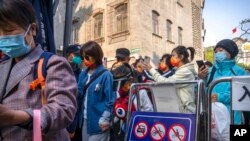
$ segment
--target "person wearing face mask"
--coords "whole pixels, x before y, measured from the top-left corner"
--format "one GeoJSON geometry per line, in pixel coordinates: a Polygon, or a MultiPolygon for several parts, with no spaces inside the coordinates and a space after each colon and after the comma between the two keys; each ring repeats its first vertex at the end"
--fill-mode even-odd
{"type": "MultiPolygon", "coordinates": [[[[208,69],[208,73],[206,78],[205,79],[207,83],[207,87],[213,80],[223,77],[234,76],[238,76],[247,75],[246,71],[242,68],[236,64],[235,58],[237,55],[239,51],[237,46],[235,42],[229,39],[223,39],[217,43],[214,49],[215,57],[215,62],[214,66],[208,69]]],[[[226,82],[223,82],[216,84],[212,91],[212,101],[215,102],[217,101],[223,103],[228,109],[230,111],[231,92],[230,83],[226,82]]],[[[241,112],[236,111],[234,117],[234,123],[237,124],[241,124],[242,122],[241,116],[241,112]]]]}
{"type": "MultiPolygon", "coordinates": [[[[153,77],[156,82],[165,82],[186,81],[190,81],[195,80],[196,73],[194,68],[194,64],[189,62],[193,60],[195,52],[195,50],[192,46],[187,48],[184,46],[176,46],[172,51],[171,64],[176,68],[175,72],[176,73],[171,76],[167,78],[158,73],[150,64],[147,64],[143,63],[142,65],[143,69],[148,70],[153,77]],[[188,49],[191,53],[189,54],[188,49]],[[189,59],[189,55],[191,58],[192,59],[189,59]]],[[[195,97],[194,86],[191,84],[184,84],[182,85],[176,85],[176,92],[178,100],[179,106],[179,111],[183,113],[195,113],[195,97]]]]}
{"type": "Polygon", "coordinates": [[[142,58],[138,58],[140,59],[137,59],[133,65],[134,66],[133,69],[135,70],[133,70],[135,78],[136,78],[137,82],[142,83],[152,82],[154,81],[152,77],[148,72],[144,71],[142,67],[141,68],[141,63],[145,60],[142,58]]]}
{"type": "Polygon", "coordinates": [[[72,45],[69,45],[66,49],[66,57],[72,68],[74,72],[77,82],[78,82],[79,75],[81,71],[82,61],[82,59],[80,55],[80,45],[76,44],[72,45]]]}
{"type": "Polygon", "coordinates": [[[102,49],[99,44],[93,41],[90,41],[81,46],[80,53],[83,59],[83,62],[86,67],[80,74],[78,84],[78,98],[77,96],[78,104],[78,110],[76,116],[76,120],[73,122],[77,122],[77,126],[80,127],[81,132],[74,136],[76,140],[89,141],[107,141],[109,137],[109,133],[112,113],[113,109],[114,102],[116,98],[116,94],[113,90],[113,79],[112,75],[103,65],[103,53],[102,49]]]}
{"type": "Polygon", "coordinates": [[[31,82],[36,79],[34,75],[37,71],[35,66],[44,52],[39,44],[36,43],[36,38],[38,26],[36,19],[35,12],[31,4],[28,0],[0,0],[0,50],[10,58],[2,63],[0,65],[0,123],[0,130],[1,140],[10,141],[23,140],[32,141],[33,133],[33,128],[32,130],[34,114],[33,113],[34,109],[40,109],[41,113],[41,121],[42,139],[48,141],[70,141],[66,127],[73,121],[76,110],[76,100],[77,84],[72,70],[69,64],[65,58],[56,55],[52,55],[47,62],[46,71],[47,73],[45,82],[45,99],[48,102],[42,105],[41,96],[42,91],[40,87],[33,91],[30,87],[31,82]]]}
{"type": "Polygon", "coordinates": [[[174,71],[174,67],[171,63],[171,54],[165,54],[161,57],[160,61],[158,71],[161,75],[167,78],[173,75],[175,70],[174,71]]]}

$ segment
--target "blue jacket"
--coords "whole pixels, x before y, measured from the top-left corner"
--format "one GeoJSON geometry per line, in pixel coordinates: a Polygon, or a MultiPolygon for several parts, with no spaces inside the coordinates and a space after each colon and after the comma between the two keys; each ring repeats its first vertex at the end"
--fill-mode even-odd
{"type": "MultiPolygon", "coordinates": [[[[98,123],[100,118],[102,117],[106,119],[106,120],[110,120],[113,109],[114,102],[116,98],[116,94],[113,90],[113,79],[112,74],[108,71],[106,71],[90,84],[86,91],[86,93],[83,93],[83,87],[85,86],[88,76],[88,70],[86,69],[80,73],[78,85],[78,110],[77,114],[78,118],[78,126],[82,126],[84,117],[83,112],[85,107],[84,106],[84,99],[88,94],[87,103],[87,131],[89,135],[102,133],[101,128],[100,128],[98,123]]],[[[91,76],[90,80],[98,73],[101,71],[105,69],[103,65],[99,65],[91,76]]]]}
{"type": "MultiPolygon", "coordinates": [[[[232,76],[236,76],[247,75],[245,70],[236,64],[235,60],[228,60],[226,61],[220,62],[216,62],[216,64],[214,66],[216,69],[212,80],[214,80],[218,78],[232,76]]],[[[230,104],[231,100],[230,97],[231,93],[230,82],[220,82],[222,83],[218,83],[214,88],[213,87],[212,94],[217,94],[218,96],[218,102],[220,102],[224,104],[228,109],[230,112],[230,104]]],[[[235,112],[234,119],[234,123],[236,124],[240,124],[241,122],[241,112],[235,112]]],[[[209,73],[208,78],[210,78],[211,72],[213,67],[212,67],[209,69],[209,73]]]]}

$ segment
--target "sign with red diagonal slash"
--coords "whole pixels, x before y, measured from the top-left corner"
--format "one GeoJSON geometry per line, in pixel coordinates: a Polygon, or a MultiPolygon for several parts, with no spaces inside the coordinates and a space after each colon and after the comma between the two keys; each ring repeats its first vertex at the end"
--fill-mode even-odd
{"type": "Polygon", "coordinates": [[[180,124],[172,124],[174,125],[170,126],[168,133],[168,137],[169,141],[185,141],[185,140],[187,136],[187,132],[184,126],[180,124]]]}
{"type": "Polygon", "coordinates": [[[160,123],[156,123],[151,127],[150,136],[153,141],[156,141],[163,140],[163,139],[166,135],[166,126],[165,128],[164,124],[160,123]]]}
{"type": "Polygon", "coordinates": [[[127,132],[128,132],[126,141],[136,141],[140,140],[149,141],[194,141],[195,139],[196,123],[196,119],[195,121],[196,115],[194,114],[172,113],[152,112],[140,112],[137,111],[133,112],[127,132]]]}
{"type": "Polygon", "coordinates": [[[148,124],[146,122],[142,121],[140,122],[138,122],[135,127],[134,130],[134,134],[136,138],[141,139],[142,139],[147,135],[148,131],[148,124]]]}

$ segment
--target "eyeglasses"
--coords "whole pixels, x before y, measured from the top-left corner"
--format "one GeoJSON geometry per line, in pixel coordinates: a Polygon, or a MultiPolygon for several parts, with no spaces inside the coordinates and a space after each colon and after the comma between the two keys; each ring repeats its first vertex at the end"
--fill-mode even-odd
{"type": "Polygon", "coordinates": [[[87,60],[90,60],[90,57],[92,56],[86,55],[82,55],[83,58],[87,60]]]}

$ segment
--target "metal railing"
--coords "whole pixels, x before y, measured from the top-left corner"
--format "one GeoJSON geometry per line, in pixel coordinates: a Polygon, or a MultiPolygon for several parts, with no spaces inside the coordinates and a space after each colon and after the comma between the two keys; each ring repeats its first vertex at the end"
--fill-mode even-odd
{"type": "Polygon", "coordinates": [[[243,79],[243,78],[246,79],[246,78],[250,80],[250,76],[235,76],[231,77],[224,77],[213,80],[209,85],[208,88],[207,100],[208,98],[207,104],[207,108],[208,118],[207,122],[209,122],[206,124],[210,126],[207,126],[207,140],[210,141],[211,139],[211,120],[212,108],[211,106],[212,100],[211,96],[213,88],[219,83],[224,82],[230,82],[230,89],[231,93],[230,98],[231,103],[230,110],[230,118],[231,124],[234,124],[234,111],[232,109],[232,83],[234,78],[243,79]]]}
{"type": "MultiPolygon", "coordinates": [[[[150,88],[151,92],[151,96],[149,97],[153,98],[151,100],[153,106],[154,112],[157,112],[156,102],[154,96],[155,95],[153,92],[152,87],[156,86],[176,85],[186,84],[189,85],[193,84],[197,84],[197,92],[195,97],[196,99],[196,110],[195,114],[196,118],[195,137],[195,141],[199,141],[200,139],[199,133],[200,129],[200,118],[202,112],[204,112],[204,111],[201,112],[201,107],[203,107],[203,109],[206,107],[207,100],[205,94],[205,86],[203,80],[196,80],[192,81],[177,81],[173,82],[157,83],[135,83],[131,85],[130,89],[129,100],[127,116],[126,120],[126,133],[125,138],[127,139],[128,130],[131,119],[132,112],[131,110],[133,101],[132,96],[134,95],[133,91],[135,88],[136,92],[137,99],[140,99],[139,91],[139,87],[142,86],[144,86],[150,88]]],[[[140,111],[140,100],[137,100],[137,103],[138,111],[140,111]]],[[[205,131],[207,128],[208,130],[207,125],[208,122],[206,120],[205,131]]],[[[206,136],[205,135],[204,140],[206,140],[207,133],[206,136]]],[[[207,132],[206,130],[205,132],[207,132]]],[[[207,113],[206,114],[207,116],[207,113]]]]}

